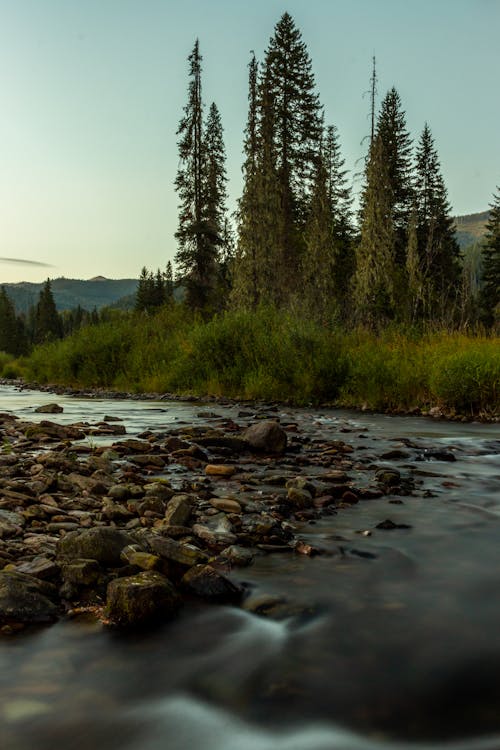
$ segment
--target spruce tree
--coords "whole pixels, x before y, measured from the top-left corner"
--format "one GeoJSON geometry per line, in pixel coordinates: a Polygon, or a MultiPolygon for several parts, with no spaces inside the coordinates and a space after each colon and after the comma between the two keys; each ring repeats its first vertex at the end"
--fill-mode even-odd
{"type": "Polygon", "coordinates": [[[497,193],[494,197],[487,225],[487,230],[483,252],[483,284],[480,297],[481,315],[485,324],[491,326],[500,322],[500,192],[497,187],[497,193]]]}
{"type": "Polygon", "coordinates": [[[395,260],[397,265],[403,268],[405,264],[405,254],[408,240],[407,231],[414,202],[412,148],[412,142],[406,124],[406,117],[401,105],[401,100],[397,90],[393,87],[386,95],[382,103],[377,121],[376,134],[380,140],[382,152],[381,158],[384,162],[392,195],[391,213],[394,225],[395,243],[395,260]]]}
{"type": "Polygon", "coordinates": [[[213,245],[207,241],[203,222],[204,192],[203,188],[205,155],[203,140],[203,108],[201,86],[202,59],[199,49],[199,43],[197,39],[188,60],[190,80],[188,90],[188,100],[177,131],[180,164],[175,182],[175,186],[180,200],[178,229],[175,235],[179,248],[175,258],[186,289],[186,302],[192,308],[202,308],[206,305],[213,282],[215,259],[212,255],[213,245]]]}
{"type": "Polygon", "coordinates": [[[311,200],[310,211],[305,230],[305,251],[303,256],[301,304],[309,316],[323,323],[329,322],[336,307],[335,292],[334,224],[328,189],[328,173],[323,158],[318,161],[317,170],[311,200]]]}
{"type": "Polygon", "coordinates": [[[168,260],[165,273],[165,297],[166,303],[172,302],[174,298],[174,289],[173,270],[171,261],[168,260]]]}
{"type": "Polygon", "coordinates": [[[345,162],[341,155],[337,128],[331,124],[326,130],[322,156],[326,170],[328,203],[331,215],[333,237],[334,273],[334,295],[339,306],[345,308],[346,298],[355,267],[355,257],[353,249],[352,206],[352,196],[347,180],[347,172],[344,168],[345,162]]]}
{"type": "Polygon", "coordinates": [[[386,161],[384,143],[380,134],[376,134],[371,148],[366,174],[366,183],[360,241],[356,251],[356,269],[353,281],[353,307],[357,320],[371,326],[375,326],[394,317],[396,305],[396,265],[395,261],[396,243],[396,234],[393,217],[394,197],[388,162],[386,161]]]}
{"type": "Polygon", "coordinates": [[[418,236],[420,263],[424,282],[425,307],[424,313],[427,317],[440,318],[448,317],[450,310],[457,298],[460,282],[459,247],[456,240],[454,223],[437,153],[429,126],[426,123],[417,146],[415,178],[415,194],[418,217],[418,236]]]}
{"type": "Polygon", "coordinates": [[[23,319],[17,316],[14,306],[3,285],[0,289],[0,351],[16,356],[26,353],[27,349],[27,340],[23,319]]]}
{"type": "Polygon", "coordinates": [[[231,296],[231,302],[237,306],[256,308],[260,298],[260,287],[259,278],[261,270],[261,261],[260,256],[262,247],[258,240],[259,215],[258,172],[259,147],[260,143],[258,135],[259,128],[258,111],[258,63],[253,52],[249,65],[248,102],[248,113],[244,143],[245,160],[242,168],[244,181],[243,194],[239,201],[237,214],[238,232],[231,296]]]}
{"type": "Polygon", "coordinates": [[[37,344],[61,338],[62,336],[62,324],[61,319],[57,311],[52,292],[50,279],[47,279],[40,293],[38,302],[35,311],[35,321],[34,340],[37,344]]]}
{"type": "Polygon", "coordinates": [[[301,236],[308,213],[311,188],[314,177],[322,131],[321,109],[315,87],[310,58],[300,32],[289,14],[285,13],[277,24],[266,52],[260,88],[261,117],[272,121],[272,147],[279,186],[279,194],[275,202],[281,206],[279,220],[281,232],[279,265],[287,269],[287,273],[283,274],[284,296],[301,286],[298,272],[302,247],[301,236]]]}

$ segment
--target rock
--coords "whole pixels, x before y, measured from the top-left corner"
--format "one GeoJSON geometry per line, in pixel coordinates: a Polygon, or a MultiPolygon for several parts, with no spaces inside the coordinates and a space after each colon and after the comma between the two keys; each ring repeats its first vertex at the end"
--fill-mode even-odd
{"type": "Polygon", "coordinates": [[[248,566],[253,562],[254,556],[252,552],[247,548],[236,545],[232,545],[221,551],[221,557],[233,565],[242,566],[248,566]]]}
{"type": "Polygon", "coordinates": [[[35,409],[35,413],[46,413],[50,414],[63,413],[64,410],[63,407],[55,403],[51,403],[49,404],[43,405],[35,409]]]}
{"type": "Polygon", "coordinates": [[[316,494],[316,486],[309,480],[301,476],[287,480],[286,485],[286,489],[289,490],[293,488],[307,491],[313,498],[316,494]]]}
{"type": "Polygon", "coordinates": [[[165,465],[165,461],[162,457],[158,455],[146,454],[136,454],[128,457],[128,460],[135,465],[142,467],[149,467],[157,469],[162,469],[165,465]]]}
{"type": "Polygon", "coordinates": [[[209,559],[206,554],[196,546],[186,543],[182,543],[170,538],[157,535],[152,535],[148,537],[148,542],[151,549],[164,559],[190,567],[199,563],[205,562],[209,559]]]}
{"type": "Polygon", "coordinates": [[[401,475],[399,471],[395,469],[379,469],[375,475],[377,482],[385,486],[395,486],[399,484],[401,479],[401,475]]]}
{"type": "Polygon", "coordinates": [[[264,420],[249,427],[243,434],[243,438],[253,450],[269,453],[283,453],[287,445],[287,434],[277,422],[269,420],[264,420]]]}
{"type": "Polygon", "coordinates": [[[292,486],[288,490],[287,495],[289,500],[295,508],[299,508],[301,509],[311,507],[313,504],[313,496],[309,491],[292,486]]]}
{"type": "Polygon", "coordinates": [[[59,571],[59,566],[52,560],[42,555],[38,555],[33,560],[22,562],[16,565],[16,571],[28,575],[44,580],[51,579],[58,575],[59,571]]]}
{"type": "Polygon", "coordinates": [[[58,542],[57,549],[58,558],[69,559],[82,558],[95,560],[104,565],[115,567],[122,564],[120,554],[124,547],[134,543],[134,539],[124,531],[117,529],[105,527],[98,527],[79,531],[74,531],[69,533],[58,542]]]}
{"type": "Polygon", "coordinates": [[[387,518],[386,520],[377,524],[375,528],[385,530],[404,529],[408,529],[412,528],[411,525],[405,524],[398,524],[387,518]]]}
{"type": "Polygon", "coordinates": [[[108,584],[106,614],[114,624],[123,627],[131,627],[144,625],[174,615],[178,609],[181,601],[174,587],[166,577],[155,571],[145,571],[133,576],[115,579],[108,584]]]}
{"type": "Polygon", "coordinates": [[[228,513],[233,513],[240,514],[242,511],[241,505],[234,499],[230,498],[222,498],[216,497],[210,499],[210,504],[218,510],[228,513]]]}
{"type": "Polygon", "coordinates": [[[58,609],[51,599],[56,593],[55,588],[49,584],[31,576],[13,571],[6,572],[2,571],[0,575],[0,623],[7,623],[11,621],[23,623],[41,623],[52,622],[58,618],[58,609]]]}
{"type": "Polygon", "coordinates": [[[242,588],[236,585],[210,565],[196,565],[187,572],[183,577],[181,582],[184,588],[197,596],[214,602],[223,603],[237,603],[241,600],[243,593],[242,588]]]}
{"type": "Polygon", "coordinates": [[[236,473],[236,467],[232,465],[214,464],[207,464],[205,467],[205,473],[208,475],[214,476],[229,477],[236,473]]]}
{"type": "Polygon", "coordinates": [[[101,570],[98,563],[95,559],[75,559],[61,565],[61,573],[64,583],[70,584],[74,586],[91,586],[98,581],[101,574],[101,570]]]}
{"type": "Polygon", "coordinates": [[[178,495],[174,495],[168,502],[166,510],[164,515],[166,524],[176,526],[186,526],[191,515],[192,503],[190,496],[183,494],[178,495]]]}
{"type": "Polygon", "coordinates": [[[322,474],[320,478],[323,482],[336,483],[345,483],[349,478],[346,472],[339,470],[332,470],[325,474],[322,474]]]}

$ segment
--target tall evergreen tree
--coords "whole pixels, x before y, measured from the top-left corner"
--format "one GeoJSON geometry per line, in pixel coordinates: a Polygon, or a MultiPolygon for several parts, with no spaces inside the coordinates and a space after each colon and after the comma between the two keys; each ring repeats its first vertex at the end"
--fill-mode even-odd
{"type": "Polygon", "coordinates": [[[418,218],[418,238],[420,262],[425,288],[425,314],[429,317],[443,316],[457,298],[460,282],[459,248],[455,235],[455,228],[437,153],[429,126],[426,123],[417,146],[415,178],[415,194],[418,218]]]}
{"type": "Polygon", "coordinates": [[[61,338],[62,336],[62,324],[61,319],[57,311],[53,296],[50,279],[47,279],[40,293],[38,302],[35,309],[34,342],[38,344],[48,341],[61,338]]]}
{"type": "Polygon", "coordinates": [[[202,59],[199,49],[199,43],[197,39],[188,60],[190,80],[188,90],[188,99],[177,133],[180,138],[178,142],[180,164],[175,182],[175,186],[180,200],[178,229],[176,233],[179,248],[175,258],[186,289],[186,300],[190,307],[199,309],[205,307],[212,287],[215,268],[214,245],[207,239],[204,221],[204,175],[205,153],[203,138],[203,109],[201,83],[202,59]]]}
{"type": "Polygon", "coordinates": [[[396,235],[393,217],[394,197],[388,162],[385,157],[385,148],[381,134],[376,133],[371,149],[366,174],[366,183],[360,241],[356,253],[356,269],[353,281],[353,298],[356,318],[363,323],[373,326],[393,318],[395,313],[396,281],[396,265],[395,261],[396,235]]]}
{"type": "Polygon", "coordinates": [[[401,100],[397,90],[393,87],[386,95],[382,102],[377,122],[376,133],[379,138],[382,151],[381,158],[385,163],[392,194],[392,201],[391,212],[394,224],[395,242],[395,261],[402,269],[405,264],[405,254],[408,240],[407,233],[414,201],[412,149],[412,142],[406,124],[406,117],[401,105],[401,100]]]}
{"type": "Polygon", "coordinates": [[[355,267],[355,257],[353,247],[352,207],[352,196],[347,180],[347,172],[344,168],[345,162],[341,155],[337,128],[332,125],[326,128],[323,152],[323,158],[327,174],[326,182],[328,203],[330,209],[333,233],[334,272],[334,294],[340,307],[345,308],[346,297],[355,267]]]}
{"type": "Polygon", "coordinates": [[[301,304],[309,315],[321,322],[325,323],[329,321],[336,307],[335,290],[335,270],[334,221],[328,188],[328,173],[323,157],[318,162],[317,170],[312,195],[309,215],[305,229],[305,251],[303,255],[301,304]]]}
{"type": "Polygon", "coordinates": [[[314,178],[322,132],[321,107],[316,93],[310,58],[300,32],[289,14],[285,13],[277,24],[266,52],[260,89],[261,117],[272,121],[272,146],[279,185],[280,224],[282,233],[280,244],[281,259],[279,264],[287,268],[286,280],[289,287],[284,293],[292,291],[300,285],[298,272],[302,248],[301,235],[307,217],[312,182],[314,178]]]}
{"type": "Polygon", "coordinates": [[[165,275],[165,298],[167,303],[173,301],[174,297],[174,290],[173,269],[171,261],[168,261],[167,263],[165,275]]]}
{"type": "Polygon", "coordinates": [[[11,299],[7,294],[3,285],[0,289],[0,350],[12,355],[18,356],[27,352],[27,341],[24,323],[22,319],[16,315],[15,309],[11,299]]]}
{"type": "Polygon", "coordinates": [[[207,310],[214,302],[215,291],[219,280],[218,267],[226,210],[225,206],[226,192],[225,156],[220,117],[216,105],[212,104],[205,129],[203,125],[203,107],[201,81],[202,60],[197,39],[190,57],[188,99],[177,133],[180,138],[178,142],[180,164],[175,183],[180,200],[178,229],[176,233],[179,248],[175,258],[186,292],[186,303],[193,309],[207,310]]]}
{"type": "Polygon", "coordinates": [[[275,128],[274,108],[266,73],[262,75],[257,89],[257,64],[254,57],[250,64],[249,85],[249,112],[245,138],[244,187],[238,210],[238,238],[232,294],[233,303],[240,306],[255,308],[259,303],[279,304],[283,301],[285,284],[286,266],[283,261],[283,206],[281,186],[276,165],[277,158],[274,140],[275,128]]]}
{"type": "Polygon", "coordinates": [[[494,197],[487,226],[486,240],[483,252],[483,284],[480,299],[482,317],[485,323],[489,326],[500,323],[500,192],[497,187],[497,193],[494,197]]]}

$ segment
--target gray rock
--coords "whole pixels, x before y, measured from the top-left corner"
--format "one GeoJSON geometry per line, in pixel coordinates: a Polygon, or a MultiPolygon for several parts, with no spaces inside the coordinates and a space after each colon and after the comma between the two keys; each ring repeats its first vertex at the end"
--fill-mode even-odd
{"type": "Polygon", "coordinates": [[[277,422],[268,420],[257,423],[249,427],[243,434],[243,438],[253,450],[269,453],[283,453],[287,445],[287,434],[277,422]]]}

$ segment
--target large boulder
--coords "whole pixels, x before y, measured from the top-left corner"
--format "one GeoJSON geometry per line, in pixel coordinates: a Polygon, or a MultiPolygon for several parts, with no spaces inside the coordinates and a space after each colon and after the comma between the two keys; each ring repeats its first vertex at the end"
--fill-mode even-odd
{"type": "Polygon", "coordinates": [[[113,624],[123,627],[131,627],[144,625],[173,615],[179,607],[180,599],[174,587],[166,577],[154,571],[146,571],[133,576],[115,579],[109,583],[107,590],[107,615],[113,624]]]}
{"type": "Polygon", "coordinates": [[[103,565],[113,567],[119,566],[123,564],[120,557],[121,551],[128,545],[132,544],[136,541],[127,533],[119,529],[104,527],[97,527],[81,531],[77,530],[69,533],[59,540],[57,547],[58,558],[69,559],[89,559],[96,560],[103,565]]]}
{"type": "Polygon", "coordinates": [[[257,423],[251,426],[243,433],[243,437],[252,450],[270,453],[283,453],[287,445],[287,434],[276,421],[268,420],[257,423]]]}
{"type": "Polygon", "coordinates": [[[0,624],[12,622],[29,623],[43,623],[55,621],[58,615],[58,608],[51,599],[56,595],[56,588],[48,583],[37,579],[31,576],[13,571],[1,571],[0,576],[0,624]]]}

